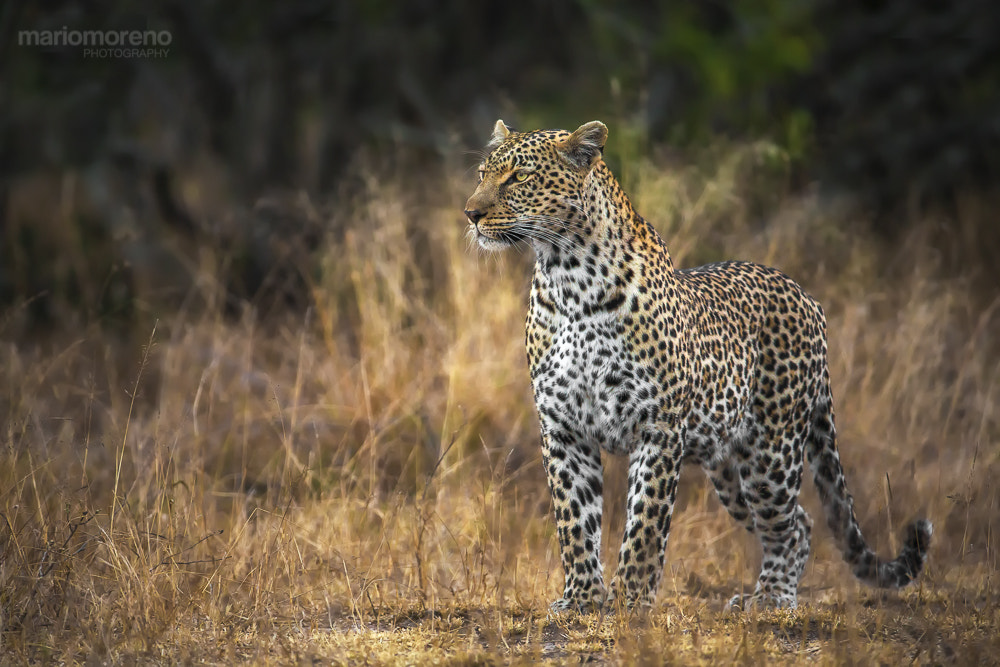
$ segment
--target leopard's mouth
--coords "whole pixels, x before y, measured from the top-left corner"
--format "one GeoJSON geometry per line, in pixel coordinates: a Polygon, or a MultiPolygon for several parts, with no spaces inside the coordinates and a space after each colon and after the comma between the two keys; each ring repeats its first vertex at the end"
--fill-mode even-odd
{"type": "Polygon", "coordinates": [[[470,233],[474,234],[476,241],[481,248],[489,250],[494,250],[505,249],[525,239],[511,228],[501,229],[482,228],[479,223],[470,223],[470,233]]]}

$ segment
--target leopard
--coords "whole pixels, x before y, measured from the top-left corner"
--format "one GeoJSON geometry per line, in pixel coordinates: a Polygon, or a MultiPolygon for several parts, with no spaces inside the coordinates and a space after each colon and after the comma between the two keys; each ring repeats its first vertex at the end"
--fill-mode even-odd
{"type": "Polygon", "coordinates": [[[880,559],[863,536],[838,451],[829,368],[826,317],[820,303],[780,270],[745,261],[725,261],[687,269],[675,268],[664,239],[635,208],[603,159],[608,128],[597,120],[573,130],[516,131],[498,119],[478,169],[479,182],[464,208],[471,243],[486,252],[499,252],[518,245],[529,245],[535,257],[525,327],[527,360],[541,438],[541,457],[553,509],[564,583],[562,596],[550,605],[552,612],[652,608],[660,581],[682,465],[700,464],[729,516],[757,538],[763,555],[754,591],[736,595],[726,603],[726,610],[795,608],[810,548],[813,521],[798,501],[807,460],[833,539],[856,579],[879,589],[901,589],[917,579],[926,562],[933,528],[930,520],[918,519],[906,526],[901,550],[895,559],[880,559]],[[602,452],[628,457],[625,523],[615,573],[606,586],[601,556],[603,496],[602,452]]]}

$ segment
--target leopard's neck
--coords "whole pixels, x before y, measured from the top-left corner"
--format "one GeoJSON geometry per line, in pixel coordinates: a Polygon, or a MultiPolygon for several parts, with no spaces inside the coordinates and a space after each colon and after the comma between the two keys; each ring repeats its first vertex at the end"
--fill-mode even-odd
{"type": "Polygon", "coordinates": [[[659,255],[656,261],[669,278],[673,275],[673,266],[666,245],[648,222],[636,212],[630,200],[605,164],[600,161],[590,172],[580,189],[580,202],[573,202],[573,208],[580,212],[564,232],[560,245],[535,243],[536,260],[535,271],[536,279],[566,311],[582,310],[591,311],[604,305],[618,303],[623,295],[636,289],[651,254],[659,255]]]}

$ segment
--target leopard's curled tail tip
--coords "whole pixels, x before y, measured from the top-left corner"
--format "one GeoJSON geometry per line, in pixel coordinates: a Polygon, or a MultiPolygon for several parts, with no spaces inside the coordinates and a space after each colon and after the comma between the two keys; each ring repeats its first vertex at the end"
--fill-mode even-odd
{"type": "Polygon", "coordinates": [[[899,587],[906,586],[914,580],[922,570],[926,562],[933,530],[933,524],[928,519],[920,519],[907,526],[903,548],[897,561],[903,565],[904,571],[899,587]]]}

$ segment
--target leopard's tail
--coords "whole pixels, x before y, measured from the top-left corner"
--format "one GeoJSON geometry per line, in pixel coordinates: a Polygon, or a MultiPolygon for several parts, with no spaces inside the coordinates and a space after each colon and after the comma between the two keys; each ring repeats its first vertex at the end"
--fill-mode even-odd
{"type": "Polygon", "coordinates": [[[845,560],[850,566],[855,576],[865,583],[874,587],[897,589],[907,586],[918,576],[926,561],[932,532],[932,524],[924,519],[914,521],[906,529],[903,547],[899,555],[893,560],[882,560],[871,549],[862,534],[854,510],[854,501],[846,486],[844,474],[837,449],[832,402],[827,394],[816,407],[812,426],[806,448],[806,454],[821,499],[823,503],[828,525],[845,560]]]}

